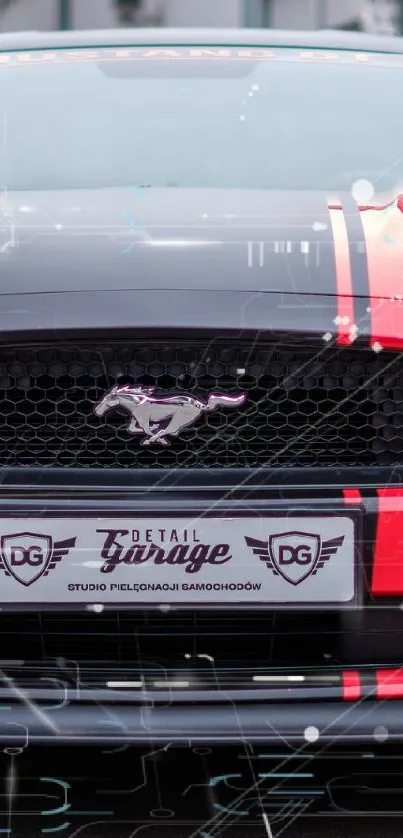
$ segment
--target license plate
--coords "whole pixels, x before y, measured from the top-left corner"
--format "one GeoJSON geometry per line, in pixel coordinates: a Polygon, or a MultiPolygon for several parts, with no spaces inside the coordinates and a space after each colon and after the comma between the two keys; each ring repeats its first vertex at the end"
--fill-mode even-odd
{"type": "Polygon", "coordinates": [[[46,604],[103,603],[111,605],[194,604],[214,605],[251,604],[296,605],[349,603],[356,598],[356,520],[353,515],[299,514],[293,515],[274,515],[231,517],[188,517],[150,518],[94,517],[0,518],[0,603],[8,606],[19,603],[46,604]]]}

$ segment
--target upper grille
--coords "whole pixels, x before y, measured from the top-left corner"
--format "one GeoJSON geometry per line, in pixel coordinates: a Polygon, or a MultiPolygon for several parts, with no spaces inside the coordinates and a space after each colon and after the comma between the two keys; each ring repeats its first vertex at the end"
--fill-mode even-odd
{"type": "Polygon", "coordinates": [[[117,467],[195,468],[272,466],[276,467],[390,465],[400,462],[403,449],[403,362],[400,354],[384,351],[379,354],[358,347],[313,349],[304,345],[254,345],[217,340],[206,342],[144,342],[0,348],[0,464],[12,466],[117,467]],[[101,419],[94,416],[93,407],[107,389],[120,376],[131,376],[138,384],[186,390],[201,395],[216,389],[229,393],[247,391],[248,401],[240,408],[203,414],[193,427],[183,430],[169,447],[141,447],[139,438],[126,432],[128,417],[113,410],[101,419]]]}

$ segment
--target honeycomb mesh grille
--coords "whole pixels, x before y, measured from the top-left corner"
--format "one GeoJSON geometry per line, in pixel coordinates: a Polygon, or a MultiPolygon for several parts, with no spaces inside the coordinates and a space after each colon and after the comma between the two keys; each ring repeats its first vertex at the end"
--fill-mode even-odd
{"type": "Polygon", "coordinates": [[[72,467],[130,467],[179,468],[357,466],[392,465],[401,461],[403,449],[403,360],[398,354],[356,348],[318,349],[304,346],[235,344],[218,340],[211,342],[108,343],[7,348],[0,348],[0,464],[9,466],[72,467]],[[170,446],[141,447],[139,436],[127,432],[128,416],[115,410],[98,419],[92,408],[119,376],[128,376],[139,385],[155,385],[163,390],[182,389],[202,396],[213,389],[231,393],[247,392],[248,400],[243,407],[202,414],[194,426],[183,430],[170,446]]]}

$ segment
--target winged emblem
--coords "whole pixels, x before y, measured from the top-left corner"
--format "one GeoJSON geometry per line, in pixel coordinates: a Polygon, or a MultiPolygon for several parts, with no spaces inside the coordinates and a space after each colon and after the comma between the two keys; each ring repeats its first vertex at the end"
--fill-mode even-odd
{"type": "Polygon", "coordinates": [[[61,541],[54,542],[53,547],[51,558],[44,572],[43,571],[43,576],[47,576],[51,570],[55,568],[58,563],[69,553],[70,549],[74,548],[76,543],[76,537],[75,537],[61,541]]]}
{"type": "Polygon", "coordinates": [[[17,581],[25,586],[31,585],[41,577],[49,574],[76,543],[76,537],[60,541],[54,541],[50,535],[28,532],[20,532],[0,537],[0,569],[4,571],[5,575],[14,577],[17,581]]]}
{"type": "Polygon", "coordinates": [[[270,536],[266,542],[245,536],[246,543],[259,558],[277,576],[281,575],[290,584],[297,585],[310,576],[316,575],[319,570],[324,567],[326,562],[335,555],[344,542],[344,536],[323,541],[319,535],[314,533],[294,532],[288,532],[270,536]]]}

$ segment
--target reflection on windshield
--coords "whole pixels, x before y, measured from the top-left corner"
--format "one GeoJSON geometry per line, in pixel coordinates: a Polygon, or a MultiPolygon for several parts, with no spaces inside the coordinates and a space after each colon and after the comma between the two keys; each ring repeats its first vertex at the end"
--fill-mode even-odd
{"type": "Polygon", "coordinates": [[[141,72],[124,73],[112,63],[106,73],[100,63],[41,65],[2,69],[0,80],[0,107],[6,131],[0,150],[0,180],[11,190],[34,190],[115,187],[136,183],[155,187],[329,190],[348,189],[357,178],[366,178],[375,184],[377,191],[389,189],[403,179],[402,129],[403,117],[398,97],[400,68],[281,62],[213,62],[200,73],[198,62],[175,62],[175,72],[162,74],[161,63],[151,61],[141,65],[141,72]]]}

